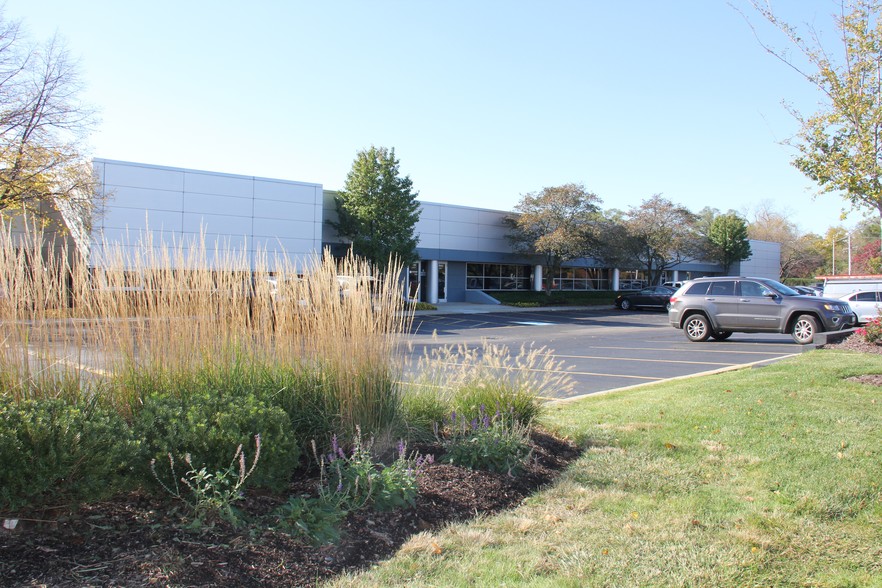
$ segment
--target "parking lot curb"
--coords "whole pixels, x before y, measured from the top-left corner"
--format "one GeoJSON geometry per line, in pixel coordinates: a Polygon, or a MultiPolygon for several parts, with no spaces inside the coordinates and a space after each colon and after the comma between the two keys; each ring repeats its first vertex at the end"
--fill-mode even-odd
{"type": "Polygon", "coordinates": [[[839,331],[818,333],[814,338],[812,344],[815,347],[819,347],[831,343],[835,343],[843,340],[855,332],[859,327],[853,327],[855,328],[846,329],[839,331]]]}

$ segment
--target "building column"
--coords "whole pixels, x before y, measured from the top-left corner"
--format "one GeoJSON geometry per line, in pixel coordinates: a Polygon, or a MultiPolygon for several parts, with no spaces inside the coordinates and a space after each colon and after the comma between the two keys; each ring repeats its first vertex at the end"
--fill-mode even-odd
{"type": "Polygon", "coordinates": [[[679,280],[679,274],[678,270],[673,270],[672,274],[673,276],[671,281],[674,282],[680,281],[679,280]]]}
{"type": "Polygon", "coordinates": [[[542,291],[543,279],[543,265],[534,265],[533,268],[533,291],[542,291]]]}
{"type": "Polygon", "coordinates": [[[620,270],[617,268],[613,269],[612,286],[612,291],[619,291],[620,274],[620,270]]]}
{"type": "Polygon", "coordinates": [[[438,304],[438,260],[429,260],[428,265],[428,283],[427,302],[431,304],[438,304]]]}

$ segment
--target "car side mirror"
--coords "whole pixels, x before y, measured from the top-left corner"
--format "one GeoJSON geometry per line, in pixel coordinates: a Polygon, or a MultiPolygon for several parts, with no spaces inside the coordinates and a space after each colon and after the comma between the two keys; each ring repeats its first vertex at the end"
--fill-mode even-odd
{"type": "Polygon", "coordinates": [[[777,293],[768,290],[763,293],[764,295],[765,296],[773,299],[777,299],[779,297],[777,293]]]}

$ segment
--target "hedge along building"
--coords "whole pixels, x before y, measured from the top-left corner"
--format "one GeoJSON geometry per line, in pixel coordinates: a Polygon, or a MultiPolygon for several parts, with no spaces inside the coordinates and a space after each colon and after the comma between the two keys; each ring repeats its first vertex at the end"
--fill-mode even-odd
{"type": "MultiPolygon", "coordinates": [[[[99,184],[87,253],[90,266],[99,269],[108,260],[109,248],[121,248],[135,257],[141,247],[184,246],[198,239],[206,255],[204,263],[211,266],[231,253],[245,257],[253,270],[258,260],[264,260],[272,272],[274,260],[285,259],[302,272],[327,249],[337,256],[344,254],[349,246],[326,221],[335,219],[334,191],[324,190],[321,184],[254,177],[102,159],[92,161],[99,184]]],[[[506,237],[508,229],[502,221],[510,212],[436,203],[422,202],[420,218],[416,226],[418,260],[405,274],[409,296],[433,303],[456,302],[496,303],[486,292],[505,290],[542,290],[545,272],[539,257],[514,253],[506,237]]],[[[569,261],[553,279],[556,290],[616,290],[622,287],[633,287],[642,283],[640,271],[604,267],[591,258],[569,261]]],[[[776,243],[752,241],[753,257],[732,269],[736,273],[778,278],[780,263],[780,246],[776,243]]],[[[721,273],[719,265],[698,262],[675,267],[666,277],[672,281],[721,273]]]]}

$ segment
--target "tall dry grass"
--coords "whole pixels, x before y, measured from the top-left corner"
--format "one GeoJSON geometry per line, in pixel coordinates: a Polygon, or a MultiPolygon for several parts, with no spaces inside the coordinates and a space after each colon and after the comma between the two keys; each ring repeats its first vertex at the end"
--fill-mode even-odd
{"type": "MultiPolygon", "coordinates": [[[[407,331],[413,315],[406,312],[398,265],[380,277],[368,263],[350,256],[338,262],[328,256],[311,258],[300,272],[292,260],[229,250],[206,250],[204,238],[169,246],[145,239],[139,248],[126,248],[105,242],[99,270],[90,270],[85,263],[70,262],[67,250],[50,256],[38,231],[21,240],[6,226],[0,233],[0,314],[3,335],[0,363],[1,392],[17,398],[102,394],[124,414],[136,408],[142,395],[160,390],[174,395],[204,381],[250,383],[293,380],[310,387],[310,407],[323,411],[342,428],[354,430],[356,425],[380,435],[390,428],[399,400],[398,334],[407,331]],[[377,277],[378,288],[354,287],[341,297],[340,275],[377,277]]],[[[300,391],[279,389],[278,394],[296,394],[300,391]]]]}

